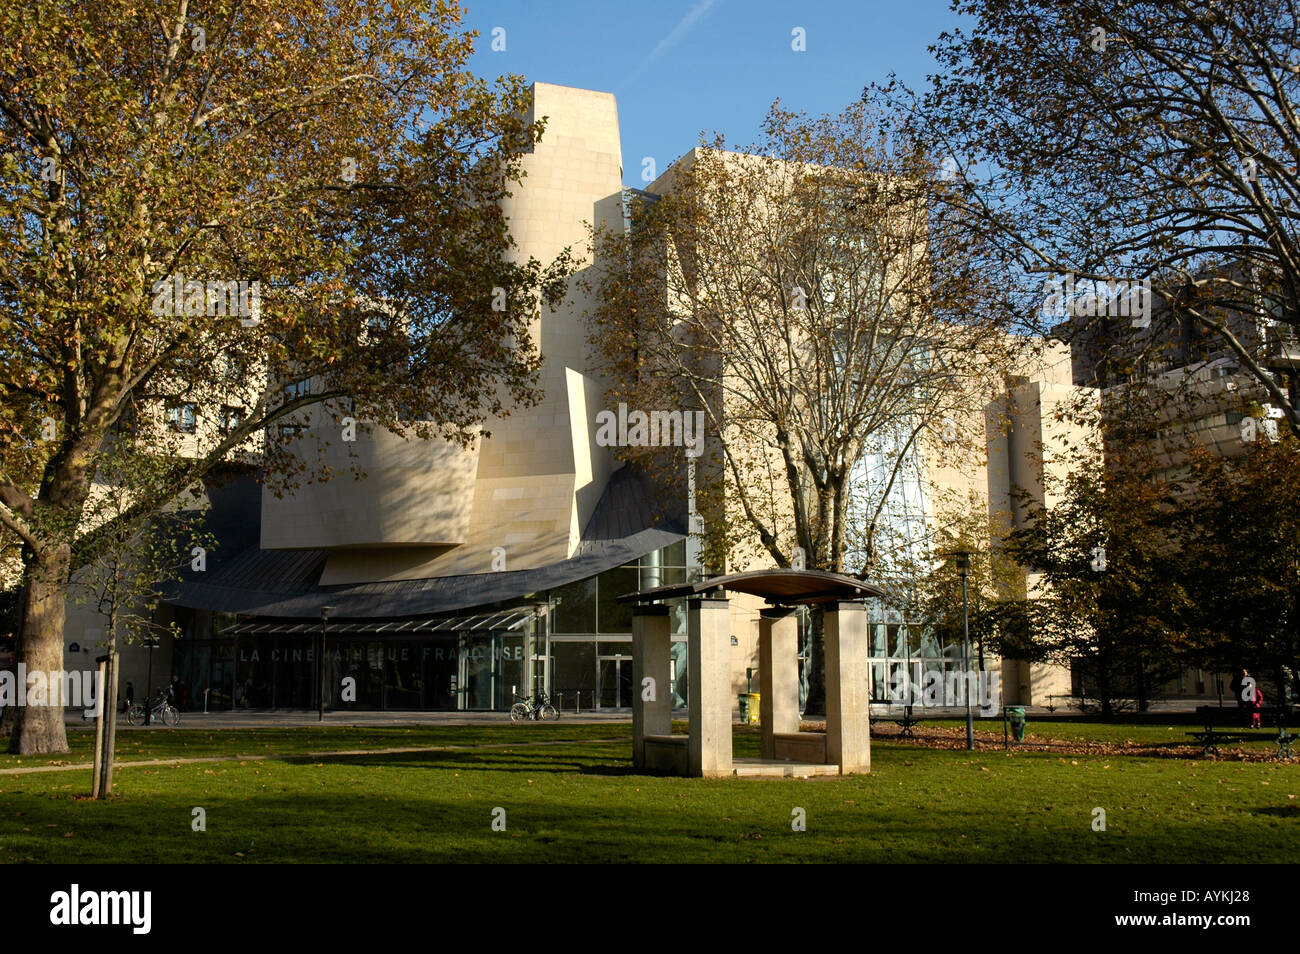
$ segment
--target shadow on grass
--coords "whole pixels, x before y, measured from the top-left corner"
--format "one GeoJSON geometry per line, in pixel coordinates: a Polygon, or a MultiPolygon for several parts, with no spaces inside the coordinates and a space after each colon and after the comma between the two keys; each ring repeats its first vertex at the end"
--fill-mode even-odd
{"type": "Polygon", "coordinates": [[[324,764],[336,764],[360,767],[405,768],[424,768],[438,770],[486,771],[517,774],[560,773],[565,774],[584,772],[592,768],[600,768],[599,762],[606,761],[612,764],[619,760],[617,756],[603,757],[587,748],[580,751],[566,751],[557,746],[543,755],[530,752],[525,760],[519,752],[509,750],[473,751],[443,751],[317,756],[287,756],[274,760],[288,765],[305,766],[324,764]]]}
{"type": "Polygon", "coordinates": [[[1169,824],[1155,832],[1099,838],[1085,826],[1054,823],[1051,831],[1010,829],[1005,818],[987,817],[978,806],[923,813],[901,804],[855,809],[800,789],[814,823],[805,833],[790,831],[789,787],[746,787],[741,800],[734,785],[646,779],[640,797],[627,790],[611,804],[595,801],[591,790],[571,791],[487,788],[468,793],[418,792],[259,793],[254,799],[228,795],[205,798],[209,831],[192,833],[187,806],[137,794],[115,806],[89,805],[79,824],[69,819],[67,801],[42,799],[26,804],[21,821],[29,833],[5,832],[0,855],[40,861],[136,862],[162,858],[178,863],[335,862],[351,863],[486,862],[770,861],[817,860],[877,862],[1010,862],[1178,860],[1219,861],[1221,848],[1201,824],[1169,824]],[[493,814],[504,808],[506,829],[492,829],[493,814]]]}
{"type": "Polygon", "coordinates": [[[581,769],[581,774],[606,777],[620,777],[641,776],[647,774],[641,770],[636,769],[634,765],[596,765],[586,764],[581,769]]]}
{"type": "Polygon", "coordinates": [[[1300,805],[1290,804],[1289,805],[1273,806],[1264,806],[1246,809],[1249,813],[1275,816],[1290,819],[1295,819],[1300,818],[1300,805]]]}

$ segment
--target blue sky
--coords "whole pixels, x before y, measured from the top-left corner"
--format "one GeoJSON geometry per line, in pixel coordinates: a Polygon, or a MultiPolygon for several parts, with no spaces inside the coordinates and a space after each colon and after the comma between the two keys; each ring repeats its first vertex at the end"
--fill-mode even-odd
{"type": "Polygon", "coordinates": [[[817,113],[836,112],[858,97],[866,83],[885,80],[890,72],[917,89],[935,67],[927,46],[944,30],[958,23],[946,0],[702,0],[554,0],[464,0],[467,26],[480,31],[471,67],[482,76],[519,73],[528,79],[613,92],[618,99],[626,186],[641,186],[642,157],[652,156],[659,172],[698,142],[700,132],[724,132],[730,145],[754,142],[769,105],[779,97],[786,107],[817,113]],[[494,53],[491,48],[494,27],[503,27],[506,50],[494,53]],[[794,52],[791,44],[795,27],[805,30],[806,51],[794,52]]]}

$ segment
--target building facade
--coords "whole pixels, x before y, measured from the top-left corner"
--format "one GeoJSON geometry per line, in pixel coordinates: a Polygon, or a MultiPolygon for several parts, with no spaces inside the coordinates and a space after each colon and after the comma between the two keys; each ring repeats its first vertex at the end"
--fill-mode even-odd
{"type": "MultiPolygon", "coordinates": [[[[312,709],[322,700],[331,709],[501,711],[532,691],[545,690],[567,710],[627,709],[631,698],[631,609],[616,598],[639,589],[681,582],[702,571],[690,539],[687,500],[668,500],[597,438],[597,414],[605,408],[604,382],[588,371],[584,261],[563,307],[536,315],[530,329],[544,356],[541,403],[493,422],[472,446],[399,439],[383,431],[362,435],[346,449],[323,447],[324,462],[346,470],[348,453],[355,453],[366,478],[339,477],[276,497],[259,486],[252,472],[235,465],[207,485],[210,528],[218,542],[201,571],[189,571],[169,593],[162,615],[183,634],[152,649],[124,648],[120,684],[134,683],[136,698],[176,675],[192,710],[312,709]]],[[[899,540],[919,545],[950,516],[949,502],[974,500],[990,514],[1010,512],[1011,485],[1041,488],[1054,404],[1077,394],[1066,352],[1051,349],[997,394],[974,395],[957,426],[973,435],[971,452],[955,460],[936,435],[906,448],[875,447],[853,477],[864,488],[881,481],[899,452],[907,457],[885,503],[884,524],[899,540]]],[[[587,248],[589,223],[623,225],[624,199],[617,108],[611,94],[536,83],[531,118],[547,117],[546,135],[523,160],[527,177],[505,206],[519,255],[548,261],[566,248],[587,248]]],[[[870,651],[877,702],[902,666],[920,683],[924,672],[960,666],[960,647],[939,644],[905,614],[873,601],[870,651]]],[[[732,685],[736,695],[758,688],[758,600],[732,600],[732,685]]],[[[1067,690],[1060,670],[999,660],[1007,702],[1041,703],[1067,690]]],[[[87,668],[104,623],[92,605],[70,605],[67,632],[69,666],[87,668]]],[[[671,607],[673,702],[686,705],[686,614],[684,605],[671,607]]],[[[306,413],[301,440],[311,441],[334,417],[306,413]]],[[[311,379],[293,385],[310,394],[311,379]]]]}

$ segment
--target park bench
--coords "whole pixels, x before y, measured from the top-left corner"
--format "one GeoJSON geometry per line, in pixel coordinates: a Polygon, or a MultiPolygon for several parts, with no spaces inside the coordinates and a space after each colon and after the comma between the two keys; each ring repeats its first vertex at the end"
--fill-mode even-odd
{"type": "MultiPolygon", "coordinates": [[[[902,717],[897,717],[891,712],[884,717],[901,728],[900,738],[915,738],[913,727],[920,724],[924,720],[913,715],[914,706],[909,704],[903,707],[902,717]]],[[[873,717],[872,722],[878,721],[873,717]]]]}
{"type": "Polygon", "coordinates": [[[1259,711],[1261,716],[1261,729],[1252,729],[1243,724],[1243,720],[1249,720],[1252,710],[1212,706],[1200,706],[1196,711],[1204,726],[1204,730],[1187,733],[1202,745],[1201,755],[1219,754],[1217,745],[1230,742],[1248,742],[1267,741],[1276,744],[1279,758],[1289,759],[1291,755],[1291,745],[1297,737],[1288,731],[1287,724],[1291,716],[1291,709],[1287,706],[1262,707],[1259,711]],[[1266,732],[1265,728],[1277,728],[1276,735],[1266,732]]]}
{"type": "Polygon", "coordinates": [[[900,737],[914,738],[913,727],[921,723],[924,720],[913,716],[913,705],[906,705],[902,717],[893,720],[896,725],[900,726],[900,737]]]}

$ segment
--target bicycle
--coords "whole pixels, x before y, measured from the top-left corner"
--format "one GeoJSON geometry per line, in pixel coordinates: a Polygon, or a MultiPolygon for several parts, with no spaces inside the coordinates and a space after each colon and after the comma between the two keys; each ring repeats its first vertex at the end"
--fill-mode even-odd
{"type": "Polygon", "coordinates": [[[539,692],[536,697],[529,697],[515,703],[510,709],[510,719],[513,724],[529,720],[534,721],[554,720],[559,718],[559,714],[555,707],[549,704],[548,698],[545,692],[539,692]]]}
{"type": "MultiPolygon", "coordinates": [[[[180,711],[171,705],[164,694],[155,700],[151,708],[151,722],[161,722],[166,725],[173,727],[180,723],[180,711]]],[[[127,723],[132,726],[143,724],[145,720],[145,709],[143,705],[137,703],[128,708],[126,715],[127,723]]]]}

